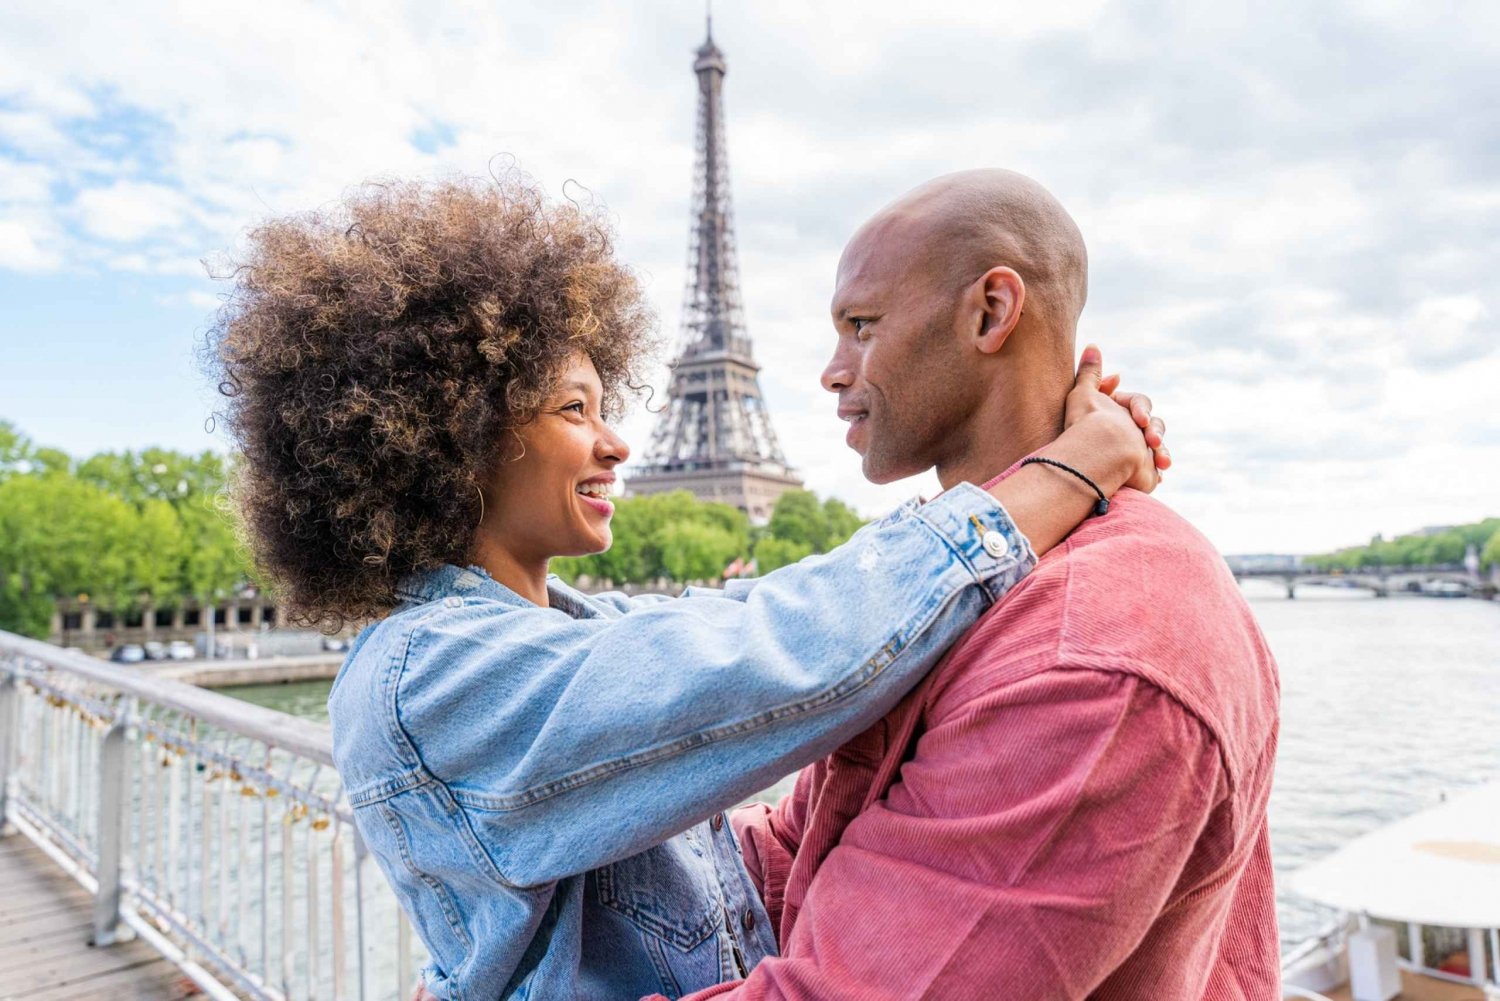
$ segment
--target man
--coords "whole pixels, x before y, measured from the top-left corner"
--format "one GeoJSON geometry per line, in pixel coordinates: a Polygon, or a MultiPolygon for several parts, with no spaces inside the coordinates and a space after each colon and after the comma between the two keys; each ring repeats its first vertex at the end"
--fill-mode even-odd
{"type": "MultiPolygon", "coordinates": [[[[1266,816],[1277,739],[1278,685],[1273,660],[1225,565],[1205,539],[1168,509],[1143,494],[1124,490],[977,624],[923,683],[878,725],[799,776],[795,791],[774,808],[749,807],[734,817],[747,862],[777,927],[782,956],[765,960],[746,979],[694,995],[693,999],[993,999],[1021,1001],[1279,998],[1278,950],[1266,816]]],[[[944,176],[902,197],[857,231],[841,258],[833,307],[838,342],[824,376],[869,480],[882,483],[934,468],[945,487],[1016,463],[1057,434],[1071,377],[1076,325],[1086,297],[1086,251],[1074,221],[1042,187],[1014,173],[986,170],[944,176]]]]}

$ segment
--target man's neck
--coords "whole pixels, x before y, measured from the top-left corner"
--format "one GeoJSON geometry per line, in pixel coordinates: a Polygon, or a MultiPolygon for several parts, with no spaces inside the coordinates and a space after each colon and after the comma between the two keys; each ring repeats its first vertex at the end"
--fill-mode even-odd
{"type": "Polygon", "coordinates": [[[1055,440],[1063,430],[1062,398],[1050,403],[1045,402],[1050,392],[1009,392],[997,386],[953,436],[953,447],[935,466],[942,489],[949,489],[961,481],[982,484],[1002,473],[1016,462],[1055,440]]]}

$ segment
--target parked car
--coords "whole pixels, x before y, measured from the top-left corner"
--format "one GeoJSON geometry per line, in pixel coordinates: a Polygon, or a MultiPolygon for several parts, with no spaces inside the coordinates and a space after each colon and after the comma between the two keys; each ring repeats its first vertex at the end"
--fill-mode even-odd
{"type": "Polygon", "coordinates": [[[118,647],[111,653],[110,660],[114,662],[132,664],[144,662],[146,658],[146,652],[140,644],[125,644],[118,647]]]}
{"type": "Polygon", "coordinates": [[[170,643],[167,648],[167,658],[174,661],[192,660],[197,656],[193,644],[186,641],[177,640],[170,643]]]}
{"type": "Polygon", "coordinates": [[[167,659],[167,648],[164,643],[157,641],[148,641],[143,644],[144,655],[147,660],[155,661],[159,661],[167,659]]]}

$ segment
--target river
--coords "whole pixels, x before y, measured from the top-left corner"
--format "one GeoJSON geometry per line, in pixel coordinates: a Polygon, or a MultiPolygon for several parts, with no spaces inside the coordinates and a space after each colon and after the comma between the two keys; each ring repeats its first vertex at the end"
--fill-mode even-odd
{"type": "MultiPolygon", "coordinates": [[[[1376,599],[1363,592],[1305,586],[1292,601],[1271,585],[1250,581],[1245,590],[1281,667],[1283,696],[1281,742],[1270,821],[1277,872],[1285,874],[1371,829],[1438,802],[1443,794],[1500,779],[1500,603],[1408,597],[1376,599]]],[[[327,681],[227,689],[227,693],[296,715],[326,720],[327,681]]],[[[1326,916],[1283,891],[1278,895],[1283,945],[1290,947],[1314,932],[1326,916]]]]}

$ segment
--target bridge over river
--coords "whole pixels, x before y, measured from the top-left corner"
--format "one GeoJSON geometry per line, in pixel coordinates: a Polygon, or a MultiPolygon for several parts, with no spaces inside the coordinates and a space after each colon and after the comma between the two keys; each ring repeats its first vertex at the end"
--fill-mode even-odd
{"type": "Polygon", "coordinates": [[[1279,583],[1285,587],[1287,598],[1294,598],[1298,585],[1317,585],[1364,589],[1383,599],[1394,592],[1407,592],[1440,597],[1461,597],[1473,595],[1484,590],[1487,584],[1475,567],[1458,564],[1411,567],[1371,567],[1354,570],[1325,570],[1304,565],[1294,558],[1287,558],[1282,562],[1266,559],[1227,557],[1226,561],[1237,580],[1266,580],[1279,583]]]}

